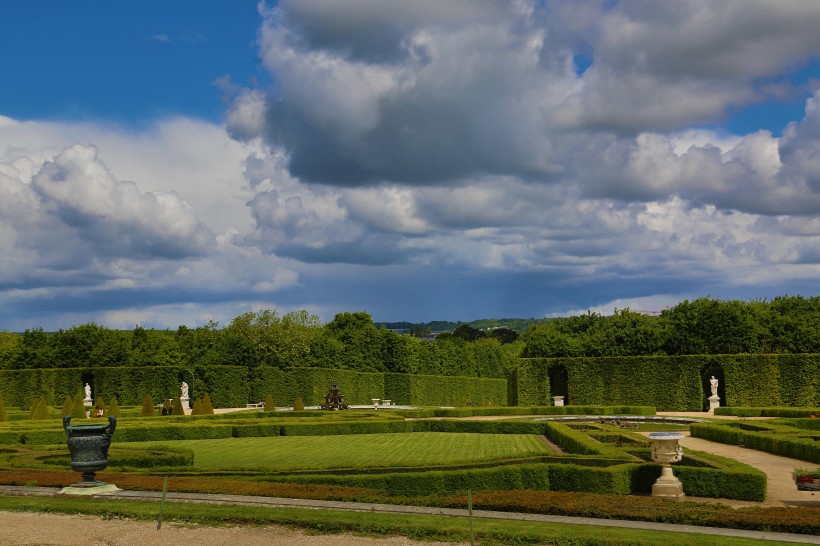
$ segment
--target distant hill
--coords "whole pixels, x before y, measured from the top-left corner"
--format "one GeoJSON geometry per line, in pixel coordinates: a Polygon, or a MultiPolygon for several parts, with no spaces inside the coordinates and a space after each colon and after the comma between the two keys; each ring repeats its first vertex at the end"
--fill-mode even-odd
{"type": "Polygon", "coordinates": [[[384,327],[388,329],[399,330],[411,330],[415,328],[420,329],[423,331],[442,332],[452,331],[460,325],[466,324],[474,328],[483,330],[493,328],[507,328],[522,334],[531,324],[546,322],[553,319],[517,318],[503,318],[501,319],[480,319],[469,322],[434,321],[419,323],[405,322],[374,322],[377,328],[384,327]]]}

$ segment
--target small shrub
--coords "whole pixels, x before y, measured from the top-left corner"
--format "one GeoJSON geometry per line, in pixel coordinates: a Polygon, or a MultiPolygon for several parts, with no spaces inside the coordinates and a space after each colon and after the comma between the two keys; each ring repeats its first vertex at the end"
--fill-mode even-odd
{"type": "Polygon", "coordinates": [[[176,398],[174,402],[172,411],[171,415],[180,416],[185,416],[185,411],[180,398],[176,398]]]}
{"type": "Polygon", "coordinates": [[[32,412],[30,418],[36,420],[48,419],[50,417],[47,405],[44,397],[40,397],[33,402],[32,412]]]}
{"type": "Polygon", "coordinates": [[[0,422],[3,422],[7,420],[6,410],[5,407],[5,403],[2,394],[0,394],[0,422]]]}
{"type": "Polygon", "coordinates": [[[71,417],[74,418],[84,419],[88,417],[85,410],[84,401],[84,394],[82,389],[77,391],[74,397],[71,412],[71,417]]]}
{"type": "Polygon", "coordinates": [[[201,415],[213,415],[214,411],[209,393],[205,393],[202,401],[201,408],[201,415]]]}
{"type": "Polygon", "coordinates": [[[293,410],[294,411],[304,411],[304,404],[301,396],[297,396],[297,397],[294,403],[293,410]]]}
{"type": "Polygon", "coordinates": [[[155,415],[155,411],[154,410],[152,397],[149,392],[145,397],[143,402],[141,411],[140,416],[145,417],[151,417],[155,415]]]}
{"type": "Polygon", "coordinates": [[[201,413],[201,409],[202,401],[200,398],[196,398],[194,402],[192,410],[191,415],[200,415],[201,413]]]}
{"type": "Polygon", "coordinates": [[[264,411],[268,412],[272,412],[275,411],[275,407],[273,397],[271,393],[268,393],[265,399],[264,404],[264,411]]]}
{"type": "Polygon", "coordinates": [[[61,416],[63,417],[72,416],[73,400],[70,395],[66,395],[61,412],[61,416]]]}
{"type": "Polygon", "coordinates": [[[109,416],[119,417],[120,411],[118,405],[118,401],[116,396],[112,396],[109,406],[106,409],[104,415],[109,416]]]}

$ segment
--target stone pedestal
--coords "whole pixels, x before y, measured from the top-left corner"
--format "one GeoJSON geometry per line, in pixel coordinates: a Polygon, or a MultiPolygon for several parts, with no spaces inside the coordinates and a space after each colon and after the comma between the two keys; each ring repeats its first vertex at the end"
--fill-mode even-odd
{"type": "Polygon", "coordinates": [[[554,406],[558,407],[563,406],[564,406],[564,396],[556,396],[552,397],[554,401],[554,406]]]}
{"type": "Polygon", "coordinates": [[[682,484],[678,478],[674,476],[671,466],[673,462],[679,462],[682,458],[683,452],[678,442],[684,435],[677,433],[652,433],[648,435],[652,443],[652,460],[663,465],[661,475],[652,487],[652,496],[675,499],[681,499],[685,497],[682,484]]]}
{"type": "Polygon", "coordinates": [[[720,397],[716,395],[713,395],[708,398],[709,402],[709,413],[714,413],[714,409],[718,407],[720,407],[720,397]]]}
{"type": "Polygon", "coordinates": [[[93,400],[90,398],[85,398],[83,401],[85,407],[89,407],[93,406],[93,400]]]}
{"type": "Polygon", "coordinates": [[[660,497],[664,498],[681,499],[685,497],[683,490],[682,484],[678,478],[674,476],[671,466],[664,466],[661,475],[652,487],[652,496],[660,497]]]}
{"type": "Polygon", "coordinates": [[[190,397],[181,397],[180,400],[183,408],[186,409],[191,409],[190,401],[190,397]]]}
{"type": "Polygon", "coordinates": [[[374,399],[371,399],[374,407],[374,409],[378,409],[380,399],[376,398],[372,398],[374,399]]]}

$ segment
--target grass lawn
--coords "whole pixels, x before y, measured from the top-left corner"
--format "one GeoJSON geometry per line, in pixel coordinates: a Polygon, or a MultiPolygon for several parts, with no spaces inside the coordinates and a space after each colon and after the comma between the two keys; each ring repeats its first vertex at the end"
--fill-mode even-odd
{"type": "MultiPolygon", "coordinates": [[[[425,466],[462,463],[551,454],[539,436],[518,434],[419,433],[403,434],[373,434],[326,436],[289,436],[173,441],[172,446],[190,449],[194,452],[194,467],[203,470],[252,469],[265,470],[307,470],[322,469],[425,466]]],[[[156,442],[133,442],[128,447],[160,445],[156,442]]]]}

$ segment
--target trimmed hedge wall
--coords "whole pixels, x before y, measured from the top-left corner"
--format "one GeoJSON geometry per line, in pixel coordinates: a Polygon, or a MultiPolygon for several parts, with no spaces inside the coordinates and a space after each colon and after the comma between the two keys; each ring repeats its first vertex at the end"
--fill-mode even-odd
{"type": "Polygon", "coordinates": [[[332,381],[336,381],[348,405],[370,405],[373,398],[388,399],[403,405],[446,405],[459,406],[493,404],[504,405],[507,398],[507,380],[469,377],[371,373],[321,368],[293,368],[287,371],[265,366],[249,370],[245,366],[213,366],[179,367],[107,367],[97,368],[0,370],[0,391],[7,407],[28,407],[34,397],[44,395],[49,406],[60,407],[67,395],[74,396],[86,381],[91,384],[94,396],[102,396],[107,400],[116,395],[120,405],[140,405],[148,392],[155,401],[179,397],[181,381],[189,383],[191,399],[209,393],[214,407],[244,407],[247,403],[263,401],[271,393],[277,406],[291,406],[299,395],[307,407],[322,404],[332,381]]]}
{"type": "Polygon", "coordinates": [[[549,374],[551,369],[562,367],[567,371],[568,405],[608,405],[619,404],[655,406],[660,411],[702,411],[704,402],[709,393],[704,391],[702,375],[712,369],[723,369],[726,399],[721,401],[722,406],[765,406],[820,407],[820,354],[785,354],[781,355],[709,355],[584,358],[521,359],[515,377],[518,404],[523,405],[543,405],[549,403],[549,374]]]}
{"type": "MultiPolygon", "coordinates": [[[[791,418],[807,418],[816,415],[820,416],[820,408],[794,408],[772,407],[719,407],[714,410],[715,415],[746,417],[768,417],[791,418]]],[[[820,423],[820,419],[816,420],[820,423]]]]}
{"type": "Polygon", "coordinates": [[[502,405],[506,404],[507,394],[507,381],[503,379],[477,378],[469,377],[420,375],[384,373],[384,398],[392,400],[394,404],[403,405],[412,405],[435,406],[502,405]]]}

